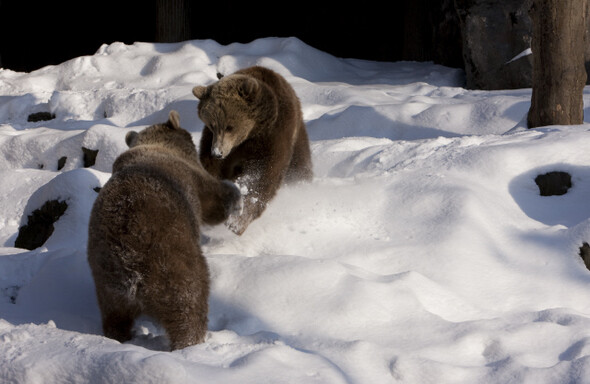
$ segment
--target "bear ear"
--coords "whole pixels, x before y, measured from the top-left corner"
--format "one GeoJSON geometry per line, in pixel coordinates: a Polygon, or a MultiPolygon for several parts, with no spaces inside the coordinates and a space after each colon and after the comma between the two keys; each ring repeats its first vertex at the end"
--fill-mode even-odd
{"type": "Polygon", "coordinates": [[[169,116],[168,125],[172,127],[174,129],[181,129],[180,124],[180,118],[179,114],[176,110],[172,110],[171,112],[170,110],[169,116]]]}
{"type": "Polygon", "coordinates": [[[258,93],[259,88],[259,84],[257,80],[253,78],[244,78],[238,86],[237,91],[240,96],[247,101],[253,101],[258,93]]]}
{"type": "Polygon", "coordinates": [[[195,86],[192,90],[193,95],[200,100],[201,100],[207,96],[208,94],[207,90],[208,91],[207,87],[203,86],[195,86]]]}
{"type": "Polygon", "coordinates": [[[130,148],[136,145],[138,134],[138,133],[134,131],[130,131],[126,134],[125,139],[125,141],[129,148],[130,148]]]}

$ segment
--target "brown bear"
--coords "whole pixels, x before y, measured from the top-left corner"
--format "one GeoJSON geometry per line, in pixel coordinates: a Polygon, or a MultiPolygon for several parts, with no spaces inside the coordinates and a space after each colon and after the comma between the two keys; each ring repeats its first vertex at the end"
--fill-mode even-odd
{"type": "Polygon", "coordinates": [[[180,127],[178,112],[171,111],[168,122],[151,126],[138,133],[131,131],[126,135],[126,142],[130,149],[119,156],[114,163],[112,176],[100,191],[92,210],[89,223],[88,258],[95,284],[105,336],[122,342],[130,339],[134,320],[140,315],[147,315],[158,321],[167,332],[171,349],[180,349],[203,341],[207,328],[209,281],[208,265],[200,250],[200,223],[215,224],[221,223],[235,210],[239,210],[241,205],[240,192],[233,183],[216,179],[202,168],[191,135],[180,127]]]}
{"type": "Polygon", "coordinates": [[[310,181],[313,175],[309,140],[303,120],[300,102],[294,90],[282,76],[271,70],[257,65],[235,72],[208,86],[197,86],[193,88],[193,93],[200,101],[198,105],[198,114],[205,126],[202,133],[199,151],[200,159],[205,169],[218,178],[235,181],[241,189],[244,196],[244,207],[241,215],[232,215],[226,224],[237,234],[242,234],[250,223],[261,215],[267,205],[283,182],[310,181]]]}

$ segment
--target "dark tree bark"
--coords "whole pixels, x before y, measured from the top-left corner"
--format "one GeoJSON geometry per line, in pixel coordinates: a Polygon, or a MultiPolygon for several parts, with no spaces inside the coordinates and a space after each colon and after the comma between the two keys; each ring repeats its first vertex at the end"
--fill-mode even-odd
{"type": "Polygon", "coordinates": [[[588,0],[533,0],[530,12],[533,26],[532,41],[533,63],[533,77],[531,107],[528,114],[528,127],[532,128],[549,125],[571,125],[583,123],[583,90],[587,77],[585,69],[585,35],[588,0]]]}
{"type": "Polygon", "coordinates": [[[156,42],[177,42],[191,39],[191,17],[190,0],[156,0],[156,42]]]}

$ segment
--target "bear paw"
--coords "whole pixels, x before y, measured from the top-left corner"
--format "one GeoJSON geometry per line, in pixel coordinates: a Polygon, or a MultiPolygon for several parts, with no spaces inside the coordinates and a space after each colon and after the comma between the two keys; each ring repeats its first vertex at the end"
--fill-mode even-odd
{"type": "Polygon", "coordinates": [[[222,182],[225,186],[226,191],[226,195],[224,198],[225,206],[225,210],[227,213],[226,217],[229,217],[233,215],[241,215],[244,207],[242,195],[236,184],[228,180],[222,180],[222,182]]]}
{"type": "Polygon", "coordinates": [[[248,226],[251,221],[247,216],[239,214],[232,214],[227,220],[225,224],[231,231],[238,235],[242,235],[248,226]]]}

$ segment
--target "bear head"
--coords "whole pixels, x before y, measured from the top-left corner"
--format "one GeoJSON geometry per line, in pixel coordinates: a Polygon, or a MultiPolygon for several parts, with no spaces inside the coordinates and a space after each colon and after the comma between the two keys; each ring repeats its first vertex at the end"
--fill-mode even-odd
{"type": "Polygon", "coordinates": [[[213,157],[222,159],[229,155],[231,151],[249,138],[252,137],[271,124],[276,120],[278,108],[276,97],[268,85],[251,76],[240,74],[234,74],[223,77],[217,82],[208,86],[197,86],[193,88],[193,94],[199,99],[198,112],[200,118],[213,135],[211,150],[213,157]]]}
{"type": "Polygon", "coordinates": [[[125,141],[129,148],[132,148],[141,145],[158,145],[178,151],[191,158],[197,158],[197,153],[195,145],[189,132],[180,127],[180,118],[177,111],[173,110],[169,113],[169,120],[165,123],[153,125],[139,132],[131,131],[126,134],[125,141]]]}

